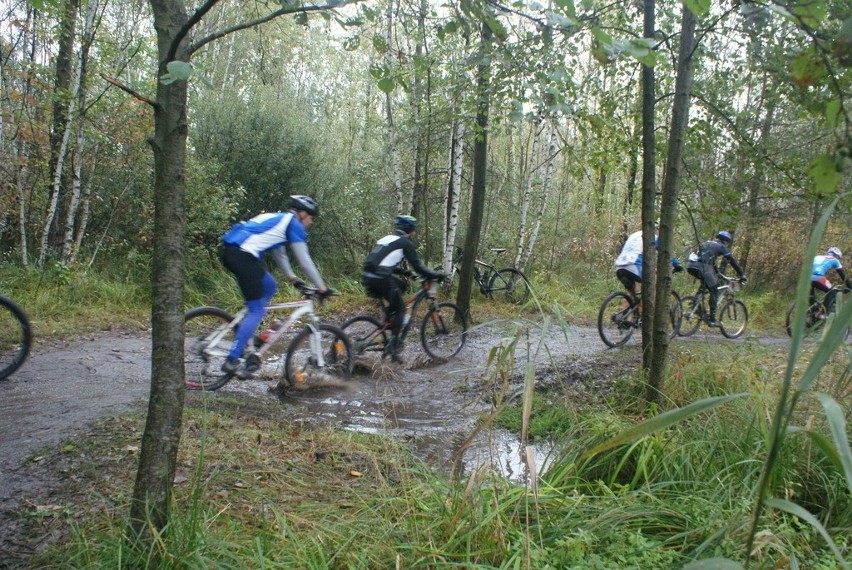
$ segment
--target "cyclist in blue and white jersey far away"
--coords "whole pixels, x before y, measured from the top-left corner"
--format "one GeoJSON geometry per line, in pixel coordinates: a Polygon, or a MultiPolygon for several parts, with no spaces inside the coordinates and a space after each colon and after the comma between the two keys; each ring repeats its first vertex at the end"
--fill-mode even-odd
{"type": "Polygon", "coordinates": [[[819,290],[825,292],[824,303],[827,313],[832,310],[837,292],[833,287],[831,282],[828,280],[827,275],[831,270],[835,270],[848,289],[852,288],[852,284],[845,274],[840,260],[842,256],[841,250],[837,247],[830,247],[824,255],[817,255],[813,260],[811,284],[810,294],[811,304],[815,303],[815,290],[819,290]]]}
{"type": "Polygon", "coordinates": [[[308,251],[306,230],[312,225],[319,212],[318,204],[313,198],[303,195],[294,195],[289,198],[288,212],[264,213],[233,225],[222,237],[222,248],[220,258],[223,264],[237,279],[248,313],[239,325],[234,342],[227,358],[221,367],[223,372],[234,374],[239,378],[246,379],[259,369],[260,361],[251,354],[243,366],[240,359],[266,313],[266,307],[276,293],[278,286],[272,275],[266,271],[262,263],[264,255],[269,252],[290,283],[300,290],[305,284],[294,273],[289,261],[285,246],[292,252],[307,278],[316,286],[322,297],[333,293],[324,283],[308,251]]]}
{"type": "MultiPolygon", "coordinates": [[[[614,264],[617,278],[631,295],[634,305],[638,300],[636,289],[637,285],[641,285],[643,260],[643,247],[642,230],[630,234],[625,242],[614,264]]],[[[677,273],[685,270],[678,259],[672,257],[673,272],[677,273]]],[[[654,245],[658,250],[659,244],[659,237],[655,235],[654,245]]]]}

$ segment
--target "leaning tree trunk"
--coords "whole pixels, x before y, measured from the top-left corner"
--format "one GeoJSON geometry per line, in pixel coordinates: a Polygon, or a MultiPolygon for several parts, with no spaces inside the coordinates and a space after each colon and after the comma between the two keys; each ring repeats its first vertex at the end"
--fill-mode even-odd
{"type": "Polygon", "coordinates": [[[668,300],[671,288],[671,263],[674,226],[677,216],[677,206],[681,165],[689,112],[689,92],[692,81],[692,72],[694,64],[695,43],[694,38],[696,17],[685,4],[683,10],[674,99],[664,181],[661,200],[660,241],[657,269],[656,305],[654,315],[653,349],[646,398],[649,403],[658,402],[664,388],[664,380],[669,342],[668,329],[668,300]]]}

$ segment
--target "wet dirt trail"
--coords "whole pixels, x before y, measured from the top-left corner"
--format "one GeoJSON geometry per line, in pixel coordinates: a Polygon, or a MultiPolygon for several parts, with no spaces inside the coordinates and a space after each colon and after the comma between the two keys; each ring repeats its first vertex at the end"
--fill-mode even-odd
{"type": "MultiPolygon", "coordinates": [[[[39,449],[77,438],[96,419],[143,408],[147,401],[150,375],[150,339],[145,332],[133,333],[103,333],[69,341],[39,341],[21,369],[0,385],[0,552],[14,546],[15,526],[9,514],[56,485],[56,474],[40,463],[39,449]]],[[[489,322],[471,329],[465,346],[455,359],[438,365],[430,364],[418,344],[410,338],[402,365],[362,360],[357,374],[346,385],[287,394],[280,398],[269,391],[275,379],[233,381],[215,393],[188,392],[188,398],[218,398],[232,396],[261,398],[281,406],[285,417],[292,421],[321,422],[353,430],[387,434],[407,444],[420,458],[444,470],[472,431],[480,414],[490,408],[489,394],[481,389],[491,348],[505,343],[519,330],[517,323],[489,322]]],[[[568,360],[607,350],[592,327],[569,327],[566,331],[552,325],[543,332],[540,324],[522,326],[511,374],[517,381],[530,361],[540,370],[562,365],[568,360]]],[[[488,462],[508,477],[522,481],[523,475],[516,436],[496,430],[483,433],[462,455],[464,469],[488,462]]],[[[634,338],[629,345],[640,342],[634,338]]]]}

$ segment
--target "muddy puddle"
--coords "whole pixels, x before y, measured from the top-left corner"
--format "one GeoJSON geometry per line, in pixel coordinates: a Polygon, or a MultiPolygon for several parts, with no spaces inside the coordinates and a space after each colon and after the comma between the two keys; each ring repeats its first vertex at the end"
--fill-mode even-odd
{"type": "MultiPolygon", "coordinates": [[[[358,357],[355,376],[347,384],[298,392],[292,391],[279,398],[293,420],[340,426],[353,431],[384,434],[404,443],[421,459],[445,472],[463,474],[487,466],[517,482],[526,482],[528,474],[523,457],[532,457],[538,472],[545,465],[550,446],[544,442],[524,446],[516,434],[500,429],[479,427],[478,422],[492,411],[488,386],[495,381],[495,361],[500,360],[500,370],[517,382],[528,362],[538,365],[566,356],[599,351],[605,348],[593,329],[549,327],[543,334],[540,325],[526,326],[522,323],[494,322],[472,329],[460,354],[449,361],[437,364],[431,362],[418,345],[410,343],[405,348],[405,362],[400,366],[373,356],[358,357]],[[515,342],[515,350],[493,352],[496,347],[506,347],[515,342]]],[[[269,381],[233,382],[219,391],[239,391],[270,397],[269,388],[274,385],[277,371],[274,364],[262,373],[269,381]]]]}

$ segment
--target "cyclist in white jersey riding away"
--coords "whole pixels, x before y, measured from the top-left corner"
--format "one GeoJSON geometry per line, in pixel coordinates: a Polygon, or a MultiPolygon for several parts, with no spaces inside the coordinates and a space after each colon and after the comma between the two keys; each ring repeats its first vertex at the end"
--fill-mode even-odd
{"type": "Polygon", "coordinates": [[[408,274],[398,267],[406,259],[416,273],[428,278],[443,279],[445,274],[431,270],[423,265],[412,241],[417,229],[417,221],[413,216],[400,215],[395,218],[396,231],[378,240],[363,264],[362,282],[368,294],[387,301],[387,317],[390,321],[392,337],[385,349],[385,354],[389,354],[394,362],[401,362],[400,354],[402,347],[399,336],[403,326],[404,306],[403,294],[407,288],[407,282],[394,276],[393,273],[408,274]]]}
{"type": "Polygon", "coordinates": [[[307,195],[292,195],[289,200],[287,212],[264,213],[234,225],[222,236],[221,262],[236,278],[245,302],[248,313],[240,323],[232,346],[227,359],[222,366],[223,372],[231,373],[242,379],[250,378],[259,367],[259,360],[250,358],[242,366],[240,359],[247,344],[253,337],[266,312],[266,307],[277,291],[278,285],[272,275],[263,268],[262,260],[265,253],[270,252],[279,268],[297,289],[305,285],[294,273],[284,246],[289,248],[307,277],[317,288],[321,296],[332,295],[333,291],[327,288],[310,256],[307,245],[307,230],[317,217],[319,210],[317,202],[307,195]]]}

